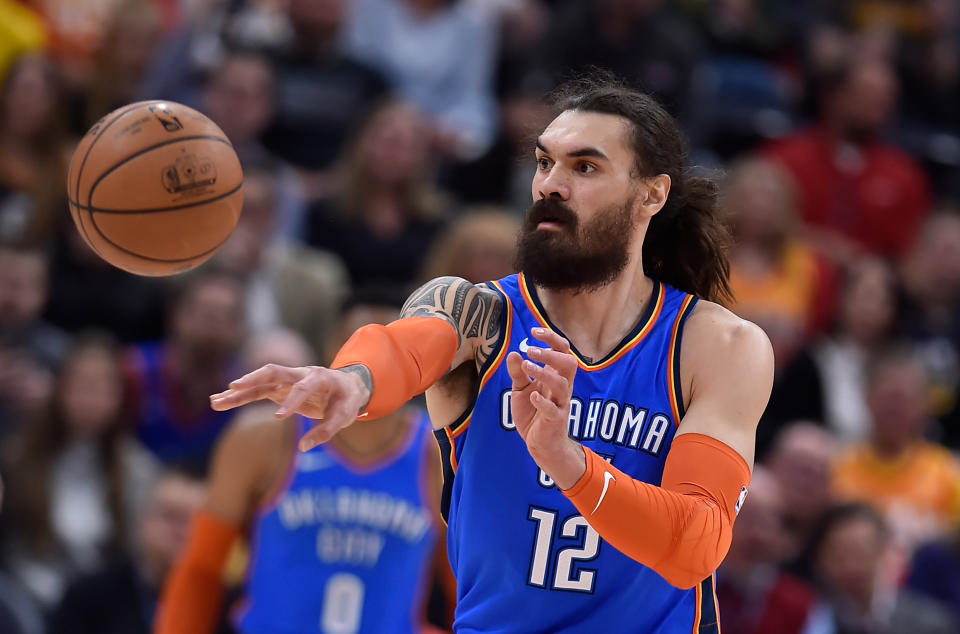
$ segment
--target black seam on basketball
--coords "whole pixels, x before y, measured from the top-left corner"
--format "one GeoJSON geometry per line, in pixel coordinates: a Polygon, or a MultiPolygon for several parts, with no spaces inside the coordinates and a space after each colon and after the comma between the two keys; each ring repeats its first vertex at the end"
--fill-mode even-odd
{"type": "Polygon", "coordinates": [[[114,242],[100,229],[91,213],[92,224],[97,233],[109,244],[115,248],[129,255],[152,262],[165,263],[172,263],[188,262],[210,254],[214,252],[222,246],[230,237],[232,231],[221,241],[211,248],[207,250],[185,258],[156,258],[139,253],[126,248],[114,242]]]}
{"type": "Polygon", "coordinates": [[[71,200],[70,203],[83,210],[93,213],[100,213],[122,215],[131,215],[156,213],[179,210],[202,205],[225,198],[239,191],[243,185],[242,180],[236,187],[227,192],[221,194],[212,198],[203,199],[182,205],[168,207],[124,210],[118,209],[109,209],[82,205],[71,200]]]}
{"type": "Polygon", "coordinates": [[[83,238],[85,243],[94,253],[102,258],[103,257],[100,251],[94,243],[90,240],[83,214],[83,210],[75,202],[70,199],[68,194],[68,205],[72,205],[78,207],[76,214],[76,222],[78,230],[83,238]]]}
{"type": "Polygon", "coordinates": [[[88,207],[92,208],[92,197],[96,188],[105,177],[121,166],[137,157],[161,147],[191,140],[210,140],[223,143],[232,148],[230,142],[224,138],[212,135],[190,135],[167,140],[144,148],[132,154],[121,160],[103,172],[91,186],[88,196],[88,207]]]}
{"type": "MultiPolygon", "coordinates": [[[[103,127],[93,140],[87,150],[78,168],[76,181],[76,185],[74,198],[79,202],[79,192],[82,173],[88,158],[93,148],[105,132],[109,128],[125,114],[141,106],[143,104],[134,104],[129,106],[117,114],[117,116],[103,127]]],[[[84,224],[81,218],[80,229],[85,240],[98,255],[101,255],[89,238],[84,224]]],[[[80,212],[78,209],[78,218],[80,218],[80,212]]],[[[70,198],[68,190],[68,202],[70,198]]],[[[77,204],[78,208],[81,206],[77,204]]]]}

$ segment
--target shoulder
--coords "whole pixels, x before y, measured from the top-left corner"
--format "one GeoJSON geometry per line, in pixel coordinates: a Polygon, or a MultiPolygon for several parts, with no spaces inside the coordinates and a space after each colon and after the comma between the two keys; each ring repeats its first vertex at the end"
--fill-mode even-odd
{"type": "Polygon", "coordinates": [[[752,359],[759,367],[768,366],[772,373],[773,361],[773,350],[769,339],[763,330],[755,324],[739,317],[729,310],[713,302],[700,299],[688,319],[684,331],[683,348],[697,358],[704,357],[721,366],[726,362],[733,362],[745,357],[752,359]]]}
{"type": "Polygon", "coordinates": [[[272,444],[276,442],[280,442],[288,435],[287,424],[282,424],[273,417],[274,405],[255,404],[238,410],[220,441],[220,445],[227,445],[234,449],[238,449],[258,445],[262,448],[264,444],[272,444]]]}
{"type": "Polygon", "coordinates": [[[217,443],[214,456],[214,465],[239,470],[245,473],[265,474],[271,470],[271,463],[284,455],[283,447],[294,432],[295,419],[276,420],[273,415],[273,407],[266,405],[253,405],[239,410],[217,443]]]}
{"type": "Polygon", "coordinates": [[[724,399],[745,396],[762,397],[764,407],[772,389],[774,366],[773,349],[768,337],[759,326],[740,317],[716,303],[700,300],[688,318],[684,330],[680,353],[680,365],[681,379],[691,400],[707,394],[722,395],[724,399]]]}

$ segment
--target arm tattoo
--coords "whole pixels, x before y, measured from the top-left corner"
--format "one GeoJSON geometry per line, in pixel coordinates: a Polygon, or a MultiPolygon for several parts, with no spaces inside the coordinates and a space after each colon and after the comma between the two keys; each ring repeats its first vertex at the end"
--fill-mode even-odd
{"type": "Polygon", "coordinates": [[[492,352],[498,341],[500,334],[501,298],[496,292],[482,286],[478,286],[458,277],[441,277],[429,282],[415,291],[408,299],[401,311],[401,317],[434,317],[444,319],[454,326],[458,334],[458,346],[466,344],[474,348],[476,362],[481,366],[492,352]]]}
{"type": "MultiPolygon", "coordinates": [[[[367,389],[370,396],[372,396],[373,384],[372,375],[369,369],[365,366],[361,364],[356,364],[343,367],[338,369],[339,371],[350,374],[353,374],[359,377],[367,389]]],[[[361,412],[366,408],[369,403],[369,396],[368,399],[359,410],[361,412]]]]}

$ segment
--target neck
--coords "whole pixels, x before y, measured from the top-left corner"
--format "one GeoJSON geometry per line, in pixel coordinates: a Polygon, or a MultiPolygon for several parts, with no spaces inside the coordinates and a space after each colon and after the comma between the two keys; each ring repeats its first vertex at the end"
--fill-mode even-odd
{"type": "Polygon", "coordinates": [[[551,320],[570,340],[572,346],[592,360],[602,359],[634,328],[647,306],[654,282],[644,274],[641,255],[637,251],[631,258],[625,270],[612,282],[596,290],[586,291],[550,290],[538,287],[538,294],[551,320]]]}

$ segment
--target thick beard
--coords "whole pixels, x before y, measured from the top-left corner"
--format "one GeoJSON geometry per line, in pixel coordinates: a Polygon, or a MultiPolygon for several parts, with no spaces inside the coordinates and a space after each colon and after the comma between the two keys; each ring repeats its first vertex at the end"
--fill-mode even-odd
{"type": "Polygon", "coordinates": [[[560,202],[552,199],[545,199],[535,202],[528,212],[518,240],[516,267],[535,284],[551,290],[569,290],[580,292],[596,290],[614,281],[625,268],[629,259],[629,249],[635,228],[632,212],[633,198],[622,204],[603,208],[586,224],[581,226],[575,213],[560,202]],[[536,226],[545,219],[561,225],[561,230],[539,230],[536,226]]]}

